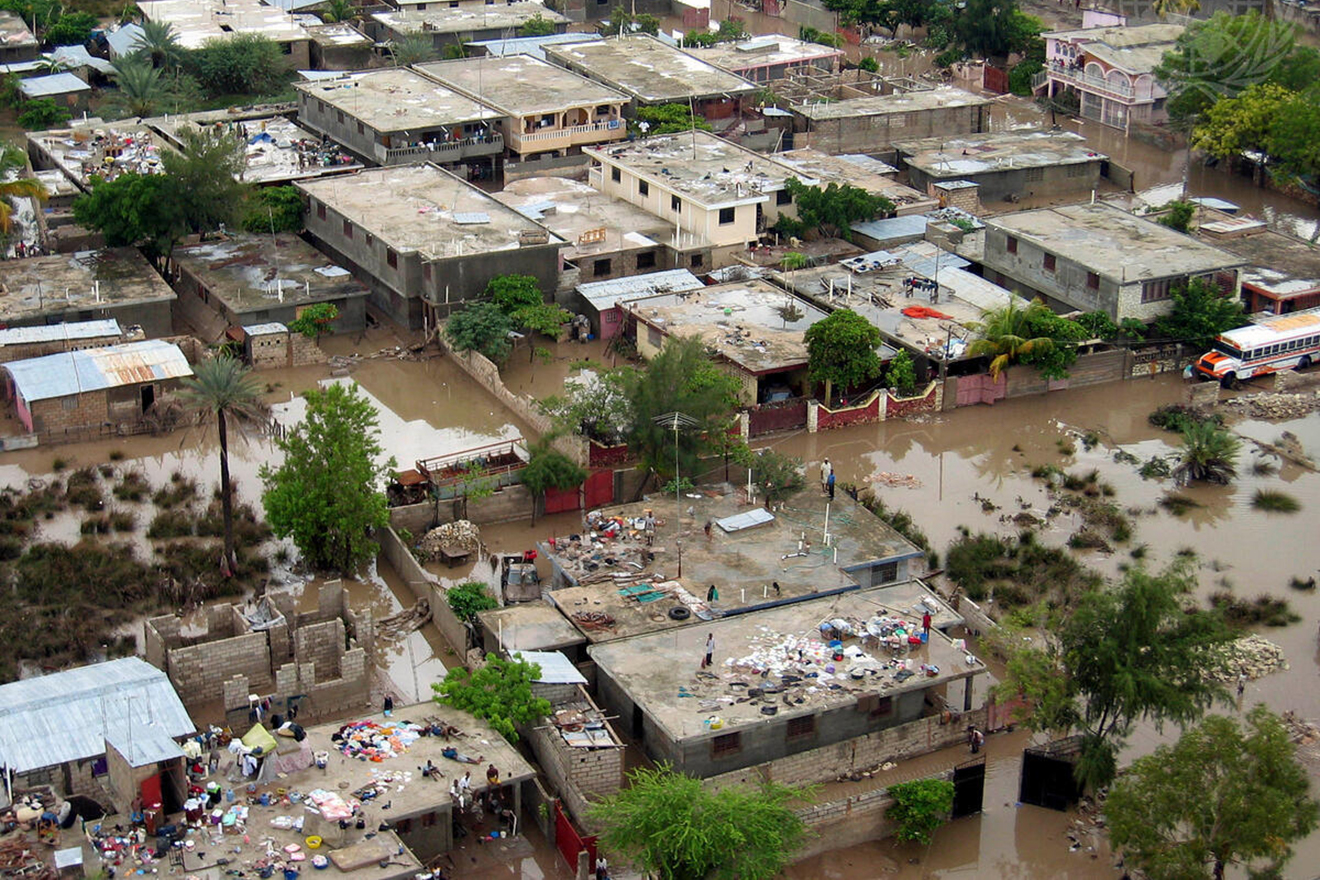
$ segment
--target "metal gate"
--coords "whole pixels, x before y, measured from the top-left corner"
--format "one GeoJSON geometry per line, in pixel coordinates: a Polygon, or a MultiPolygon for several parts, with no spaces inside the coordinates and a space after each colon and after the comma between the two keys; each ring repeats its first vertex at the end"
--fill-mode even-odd
{"type": "Polygon", "coordinates": [[[571,869],[576,871],[578,863],[578,853],[585,849],[588,854],[588,866],[594,866],[596,859],[596,836],[582,836],[573,825],[567,814],[563,811],[562,804],[558,799],[554,801],[555,822],[555,836],[557,848],[571,869]]]}
{"type": "Polygon", "coordinates": [[[580,493],[580,486],[569,489],[558,489],[550,488],[546,489],[544,499],[544,513],[547,515],[575,510],[579,509],[581,504],[580,493]]]}
{"type": "Polygon", "coordinates": [[[987,374],[970,375],[957,377],[957,406],[973,405],[981,403],[992,404],[997,400],[1005,397],[1007,388],[1007,375],[1001,374],[997,382],[987,374]]]}
{"type": "Polygon", "coordinates": [[[953,781],[955,789],[951,817],[955,818],[981,813],[983,806],[983,798],[986,769],[986,759],[982,757],[955,767],[953,781]]]}
{"type": "Polygon", "coordinates": [[[1019,802],[1063,811],[1078,800],[1081,793],[1081,788],[1075,777],[1074,768],[1080,744],[1080,737],[1071,737],[1044,746],[1024,749],[1021,769],[1019,795],[1019,802]]]}
{"type": "Polygon", "coordinates": [[[610,470],[596,470],[589,475],[584,485],[585,506],[587,510],[592,510],[614,501],[614,472],[610,470]]]}

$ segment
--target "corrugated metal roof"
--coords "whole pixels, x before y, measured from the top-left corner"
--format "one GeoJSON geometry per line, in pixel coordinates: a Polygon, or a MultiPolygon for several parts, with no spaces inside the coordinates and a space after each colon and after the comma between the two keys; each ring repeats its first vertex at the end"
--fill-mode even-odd
{"type": "Polygon", "coordinates": [[[716,524],[726,533],[731,533],[771,523],[776,517],[764,508],[757,508],[717,520],[716,524]]]}
{"type": "Polygon", "coordinates": [[[907,215],[879,220],[856,223],[851,226],[852,230],[880,242],[890,241],[898,239],[924,236],[928,218],[922,215],[907,215]]]}
{"type": "Polygon", "coordinates": [[[539,683],[554,684],[586,684],[587,680],[582,674],[563,653],[555,651],[548,652],[532,651],[519,651],[514,654],[527,662],[538,664],[541,669],[540,677],[535,680],[539,683]]]}
{"type": "Polygon", "coordinates": [[[488,40],[468,42],[467,45],[484,47],[490,55],[499,56],[525,54],[546,61],[543,49],[544,45],[580,42],[594,42],[602,39],[601,35],[581,33],[563,33],[538,36],[488,40]]]}
{"type": "Polygon", "coordinates": [[[50,54],[54,61],[63,63],[66,67],[89,67],[105,75],[109,75],[115,72],[112,63],[104,59],[92,56],[83,45],[68,45],[54,48],[50,54]]]}
{"type": "Polygon", "coordinates": [[[615,307],[620,303],[661,293],[673,293],[699,289],[705,287],[703,283],[687,269],[676,269],[577,285],[578,292],[599,311],[615,307]]]}
{"type": "Polygon", "coordinates": [[[121,328],[116,319],[90,321],[28,327],[19,327],[0,330],[0,347],[18,344],[57,341],[121,335],[121,328]]]}
{"type": "Polygon", "coordinates": [[[27,402],[68,396],[79,393],[192,375],[192,371],[183,353],[176,345],[160,340],[147,341],[57,354],[11,362],[3,366],[13,378],[18,394],[27,402]]]}
{"type": "Polygon", "coordinates": [[[155,729],[170,737],[186,736],[197,730],[165,674],[138,657],[129,657],[0,685],[0,763],[19,773],[104,754],[106,733],[155,729]]]}
{"type": "Polygon", "coordinates": [[[19,90],[25,96],[31,98],[64,94],[81,91],[90,90],[90,86],[75,74],[63,72],[55,74],[24,79],[19,81],[19,90]]]}
{"type": "Polygon", "coordinates": [[[116,749],[132,768],[141,767],[184,756],[183,750],[173,738],[157,725],[151,724],[140,727],[134,727],[126,724],[121,729],[107,731],[104,736],[105,742],[116,749]]]}
{"type": "Polygon", "coordinates": [[[244,326],[243,329],[248,336],[253,336],[268,335],[288,332],[287,326],[282,323],[273,322],[244,326]]]}
{"type": "Polygon", "coordinates": [[[114,30],[105,32],[105,36],[110,49],[110,54],[115,58],[131,54],[142,46],[143,27],[134,23],[126,23],[114,30]]]}

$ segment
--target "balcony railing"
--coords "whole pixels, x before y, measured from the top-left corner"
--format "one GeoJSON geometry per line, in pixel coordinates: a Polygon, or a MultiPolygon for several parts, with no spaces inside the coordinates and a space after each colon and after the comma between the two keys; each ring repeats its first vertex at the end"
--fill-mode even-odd
{"type": "Polygon", "coordinates": [[[522,144],[561,140],[565,138],[571,139],[576,136],[606,132],[624,132],[624,123],[620,120],[610,120],[606,122],[592,123],[558,129],[520,134],[515,136],[522,144]]]}
{"type": "Polygon", "coordinates": [[[1061,66],[1052,66],[1033,77],[1033,87],[1038,87],[1038,82],[1042,85],[1050,79],[1073,83],[1081,90],[1101,94],[1105,96],[1130,102],[1136,99],[1135,90],[1128,84],[1110,82],[1105,78],[1061,66]]]}
{"type": "Polygon", "coordinates": [[[504,147],[502,135],[492,134],[478,138],[470,138],[427,146],[390,148],[384,149],[384,162],[391,163],[430,161],[440,164],[457,161],[467,156],[478,155],[486,155],[501,152],[504,147]]]}

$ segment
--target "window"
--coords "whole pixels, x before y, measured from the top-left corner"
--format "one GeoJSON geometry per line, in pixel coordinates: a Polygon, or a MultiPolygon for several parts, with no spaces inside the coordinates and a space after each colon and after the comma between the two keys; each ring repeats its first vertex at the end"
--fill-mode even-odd
{"type": "Polygon", "coordinates": [[[337,111],[337,121],[342,125],[345,121],[345,116],[343,111],[337,111]]]}
{"type": "Polygon", "coordinates": [[[690,258],[690,268],[701,268],[703,265],[703,256],[700,254],[693,254],[690,258]]]}
{"type": "Polygon", "coordinates": [[[347,220],[342,220],[342,231],[345,238],[352,239],[353,237],[353,226],[351,222],[347,220]]]}
{"type": "Polygon", "coordinates": [[[611,274],[611,260],[607,258],[605,259],[598,259],[593,262],[593,273],[594,277],[602,277],[611,274]]]}
{"type": "Polygon", "coordinates": [[[1039,167],[1035,168],[1029,168],[1025,170],[1025,180],[1028,182],[1040,182],[1044,180],[1044,169],[1039,167]]]}
{"type": "Polygon", "coordinates": [[[740,733],[735,732],[718,736],[713,739],[711,747],[712,757],[718,758],[737,754],[741,749],[740,733]]]}
{"type": "Polygon", "coordinates": [[[682,207],[682,202],[680,197],[676,195],[671,195],[671,209],[675,212],[680,212],[682,207]]]}
{"type": "Polygon", "coordinates": [[[1056,258],[1054,254],[1043,254],[1042,265],[1043,270],[1049,272],[1054,272],[1056,268],[1056,258]]]}
{"type": "Polygon", "coordinates": [[[663,334],[655,327],[648,325],[647,330],[647,336],[648,344],[657,349],[661,347],[663,343],[663,334]]]}
{"type": "Polygon", "coordinates": [[[1172,284],[1170,279],[1164,279],[1156,281],[1146,282],[1142,285],[1141,302],[1145,303],[1166,300],[1171,297],[1171,288],[1172,284]]]}
{"type": "Polygon", "coordinates": [[[432,264],[428,262],[423,265],[423,274],[424,280],[429,281],[432,279],[432,264]]]}
{"type": "Polygon", "coordinates": [[[66,396],[61,401],[61,406],[64,411],[69,411],[76,410],[78,406],[78,398],[75,394],[74,396],[66,396]]]}
{"type": "Polygon", "coordinates": [[[398,265],[398,257],[397,252],[390,248],[386,248],[386,253],[387,263],[390,268],[397,269],[398,265]]]}
{"type": "Polygon", "coordinates": [[[394,831],[400,834],[407,834],[411,833],[413,824],[412,819],[395,820],[392,824],[394,831]]]}
{"type": "Polygon", "coordinates": [[[433,827],[436,823],[436,812],[430,812],[420,816],[420,825],[425,828],[433,827]]]}
{"type": "Polygon", "coordinates": [[[786,189],[780,189],[776,195],[776,204],[780,206],[786,205],[792,203],[792,194],[786,189]]]}
{"type": "Polygon", "coordinates": [[[656,252],[652,251],[638,254],[636,265],[637,269],[653,269],[656,265],[656,252]]]}
{"type": "Polygon", "coordinates": [[[639,195],[644,197],[649,196],[649,183],[641,179],[638,183],[638,191],[639,195]]]}
{"type": "Polygon", "coordinates": [[[611,177],[612,181],[617,183],[621,181],[621,171],[619,167],[616,166],[611,168],[611,177]]]}
{"type": "Polygon", "coordinates": [[[790,719],[787,725],[786,738],[790,740],[804,738],[814,736],[816,729],[816,715],[807,716],[790,719]]]}
{"type": "Polygon", "coordinates": [[[325,113],[326,109],[326,105],[325,102],[318,99],[317,103],[319,112],[325,113]]]}
{"type": "Polygon", "coordinates": [[[882,697],[878,694],[868,694],[859,698],[857,705],[857,710],[868,714],[873,718],[878,718],[891,714],[893,710],[892,697],[882,697]]]}
{"type": "Polygon", "coordinates": [[[365,130],[363,122],[358,122],[356,126],[358,135],[365,135],[365,130]]]}
{"type": "Polygon", "coordinates": [[[326,207],[323,203],[316,203],[316,212],[318,219],[325,220],[327,216],[326,207]]]}
{"type": "Polygon", "coordinates": [[[1018,239],[1012,235],[1006,237],[1006,251],[1010,254],[1018,254],[1018,239]]]}
{"type": "Polygon", "coordinates": [[[1100,276],[1096,273],[1088,272],[1087,275],[1086,285],[1088,289],[1094,290],[1098,290],[1100,285],[1100,276]]]}
{"type": "Polygon", "coordinates": [[[872,584],[877,585],[895,582],[898,577],[898,561],[891,561],[875,566],[872,570],[872,584]]]}
{"type": "Polygon", "coordinates": [[[718,216],[718,221],[720,225],[727,225],[735,223],[736,212],[736,208],[720,208],[718,216]]]}
{"type": "Polygon", "coordinates": [[[374,239],[373,235],[369,233],[365,233],[365,243],[368,248],[372,248],[374,244],[374,239]]]}

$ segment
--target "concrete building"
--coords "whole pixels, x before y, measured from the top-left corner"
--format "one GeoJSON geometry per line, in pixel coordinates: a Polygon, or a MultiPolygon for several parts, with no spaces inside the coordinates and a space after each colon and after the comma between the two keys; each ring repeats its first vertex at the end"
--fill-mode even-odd
{"type": "Polygon", "coordinates": [[[178,346],[157,339],[120,345],[58,353],[4,364],[6,398],[12,401],[19,421],[27,432],[51,440],[77,438],[102,429],[114,430],[135,428],[160,397],[177,387],[180,379],[193,375],[187,360],[178,346]]]}
{"type": "Polygon", "coordinates": [[[592,42],[546,45],[543,50],[549,60],[627,94],[634,100],[635,108],[670,103],[692,104],[695,113],[707,119],[721,119],[739,115],[744,101],[749,100],[757,88],[754,84],[648,35],[627,35],[592,42]]]}
{"type": "Polygon", "coordinates": [[[183,805],[178,793],[185,788],[182,763],[183,753],[177,741],[194,733],[197,729],[165,675],[138,657],[126,657],[0,685],[0,765],[5,766],[4,783],[8,801],[16,790],[48,785],[61,795],[86,794],[101,803],[113,803],[123,812],[143,790],[173,796],[162,805],[178,811],[183,805]],[[110,755],[118,750],[121,767],[113,767],[110,755]]]}
{"type": "Polygon", "coordinates": [[[470,56],[504,56],[525,54],[545,61],[544,46],[563,43],[584,42],[594,42],[603,39],[601,35],[593,33],[566,32],[562,33],[527,37],[513,36],[502,36],[495,39],[465,42],[465,46],[470,56]]]}
{"type": "Polygon", "coordinates": [[[478,616],[481,643],[487,652],[509,655],[517,651],[555,651],[563,653],[571,662],[578,663],[587,659],[584,648],[586,641],[579,631],[550,603],[543,601],[532,601],[481,612],[478,616]]]}
{"type": "Polygon", "coordinates": [[[153,174],[162,172],[161,151],[174,149],[144,122],[129,120],[107,123],[97,118],[73,121],[64,127],[41,132],[28,132],[27,147],[30,161],[34,169],[60,171],[83,192],[89,189],[92,175],[111,181],[123,173],[153,174]]]}
{"type": "Polygon", "coordinates": [[[935,197],[937,184],[966,180],[977,185],[981,202],[997,202],[1013,199],[1077,197],[1096,189],[1108,157],[1090,148],[1082,136],[1066,130],[1016,130],[950,138],[940,137],[898,142],[894,144],[912,187],[935,197]]]}
{"type": "Polygon", "coordinates": [[[1238,295],[1238,269],[1247,261],[1159,224],[1102,203],[1026,211],[987,220],[983,258],[986,277],[1029,298],[1040,295],[1063,307],[1085,311],[1101,310],[1116,322],[1129,318],[1148,321],[1169,313],[1173,289],[1196,277],[1212,281],[1228,295],[1238,295]]]}
{"type": "Polygon", "coordinates": [[[795,146],[807,146],[829,153],[876,153],[891,150],[897,141],[938,136],[952,137],[988,131],[991,100],[951,86],[940,85],[835,101],[796,104],[791,108],[795,118],[795,146]]]}
{"type": "Polygon", "coordinates": [[[181,46],[190,49],[202,48],[209,40],[225,40],[236,34],[256,34],[277,42],[294,70],[310,66],[310,36],[285,10],[253,0],[145,0],[138,5],[145,20],[172,24],[181,46]]]}
{"type": "Polygon", "coordinates": [[[437,51],[447,45],[494,39],[516,32],[531,19],[538,16],[550,22],[556,32],[562,33],[568,28],[568,19],[538,2],[514,2],[502,4],[486,4],[452,7],[448,4],[427,4],[423,10],[419,5],[388,12],[378,12],[371,15],[367,22],[368,31],[379,41],[397,41],[415,33],[430,36],[437,51]]]}
{"type": "Polygon", "coordinates": [[[795,209],[785,181],[802,175],[800,170],[706,132],[695,131],[636,140],[617,147],[585,149],[593,161],[588,180],[598,190],[632,203],[687,233],[709,242],[716,249],[714,269],[728,262],[730,255],[754,241],[785,212],[795,217],[795,209]]]}
{"type": "Polygon", "coordinates": [[[184,149],[183,131],[208,129],[230,132],[245,142],[245,163],[238,179],[256,185],[282,185],[298,180],[358,170],[363,166],[339,144],[333,141],[324,144],[319,135],[294,122],[288,116],[271,114],[267,109],[246,113],[224,110],[150,118],[143,122],[162,138],[162,146],[179,150],[184,149]]]}
{"type": "Polygon", "coordinates": [[[303,26],[310,39],[311,66],[317,70],[358,70],[368,67],[376,56],[374,42],[350,23],[335,23],[303,26]]]}
{"type": "Polygon", "coordinates": [[[0,12],[0,63],[11,64],[35,60],[38,54],[40,44],[21,17],[11,12],[0,12]]]}
{"type": "Polygon", "coordinates": [[[708,48],[694,47],[686,50],[692,55],[715,66],[755,83],[764,84],[783,79],[791,72],[800,72],[809,67],[815,73],[835,73],[843,63],[844,53],[841,49],[795,39],[782,34],[757,35],[742,42],[721,43],[708,48]]]}
{"type": "Polygon", "coordinates": [[[54,101],[56,105],[72,114],[80,113],[87,109],[92,87],[75,73],[63,72],[48,75],[31,77],[19,80],[18,85],[19,93],[25,101],[39,100],[48,98],[54,101]]]}
{"type": "Polygon", "coordinates": [[[1200,240],[1233,254],[1246,262],[1240,273],[1242,298],[1248,313],[1286,314],[1320,306],[1320,255],[1314,246],[1297,237],[1270,229],[1265,222],[1248,217],[1233,217],[1208,210],[1196,229],[1200,240]]]}
{"type": "Polygon", "coordinates": [[[483,58],[450,60],[417,65],[415,70],[500,112],[498,125],[510,155],[523,162],[581,154],[581,147],[623,140],[628,134],[622,111],[630,98],[622,93],[526,54],[493,59],[483,58]]]}
{"type": "MultiPolygon", "coordinates": [[[[573,288],[571,281],[590,282],[617,279],[660,270],[710,266],[711,246],[698,236],[676,232],[670,223],[622,199],[605,194],[584,183],[561,177],[532,177],[511,182],[493,197],[546,227],[569,244],[560,254],[566,262],[558,290],[565,293],[573,288]]],[[[567,307],[576,308],[569,301],[563,302],[567,307]]]]}
{"type": "Polygon", "coordinates": [[[834,155],[811,148],[804,148],[773,154],[774,158],[800,171],[800,179],[813,179],[827,183],[833,181],[844,182],[886,198],[895,205],[895,216],[905,216],[923,214],[939,207],[938,199],[897,181],[898,169],[879,160],[863,154],[848,154],[834,155]]]}
{"type": "Polygon", "coordinates": [[[1133,123],[1158,124],[1167,120],[1167,92],[1152,73],[1167,51],[1171,51],[1185,27],[1181,24],[1161,23],[1133,27],[1115,26],[1046,33],[1046,68],[1033,78],[1033,90],[1057,100],[1065,93],[1073,94],[1083,117],[1127,132],[1133,123]]]}
{"type": "Polygon", "coordinates": [[[575,289],[575,298],[569,305],[575,312],[587,315],[591,322],[593,332],[601,339],[609,340],[624,332],[627,303],[665,293],[675,293],[699,290],[706,285],[688,269],[675,268],[668,270],[580,284],[575,289]]]}
{"type": "Polygon", "coordinates": [[[372,290],[372,304],[400,324],[411,329],[434,325],[436,319],[448,317],[452,306],[482,295],[489,280],[498,275],[514,273],[535,276],[545,292],[555,290],[561,265],[559,250],[566,243],[542,226],[447,171],[433,165],[412,165],[368,170],[349,176],[298,184],[309,198],[306,229],[323,251],[350,270],[372,290]]]}
{"type": "Polygon", "coordinates": [[[597,688],[603,703],[653,760],[670,762],[676,771],[701,778],[731,772],[907,724],[950,705],[971,708],[973,680],[988,670],[941,630],[962,620],[918,581],[890,587],[847,592],[831,597],[770,607],[677,630],[593,645],[588,650],[597,667],[597,688]],[[705,679],[692,673],[706,651],[708,634],[713,640],[712,664],[705,679]],[[929,611],[933,619],[928,639],[911,646],[908,635],[920,632],[922,616],[929,611]]]}
{"type": "Polygon", "coordinates": [[[50,354],[114,345],[125,340],[117,320],[107,319],[49,325],[7,328],[0,330],[0,363],[44,356],[50,354]]]}
{"type": "Polygon", "coordinates": [[[635,335],[637,350],[645,359],[656,356],[669,336],[700,338],[712,360],[740,381],[742,404],[751,405],[778,398],[810,396],[812,386],[807,377],[808,355],[804,335],[809,327],[829,314],[765,281],[760,279],[709,286],[693,291],[663,294],[629,301],[624,305],[630,333],[635,335]]]}
{"type": "Polygon", "coordinates": [[[174,293],[136,248],[107,248],[98,250],[11,261],[0,263],[0,289],[7,292],[0,300],[0,323],[10,327],[65,323],[102,319],[116,319],[124,329],[139,325],[147,338],[171,335],[174,293]]]}
{"type": "Polygon", "coordinates": [[[230,327],[277,322],[287,324],[296,319],[308,305],[327,302],[337,308],[339,315],[330,329],[338,333],[356,333],[364,329],[368,289],[357,281],[348,270],[333,264],[323,254],[291,232],[275,235],[239,234],[176,248],[171,257],[171,284],[178,295],[177,312],[208,341],[218,341],[230,327]]]}
{"type": "Polygon", "coordinates": [[[426,162],[450,166],[466,177],[493,176],[497,158],[505,147],[496,125],[501,113],[409,69],[390,68],[295,85],[299,93],[299,117],[302,123],[346,145],[352,151],[374,165],[396,165],[426,162]]]}

